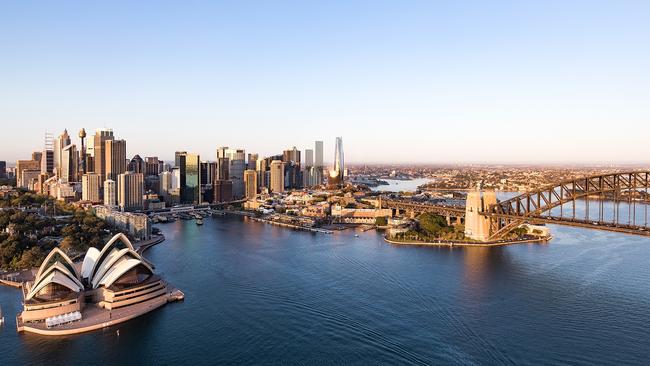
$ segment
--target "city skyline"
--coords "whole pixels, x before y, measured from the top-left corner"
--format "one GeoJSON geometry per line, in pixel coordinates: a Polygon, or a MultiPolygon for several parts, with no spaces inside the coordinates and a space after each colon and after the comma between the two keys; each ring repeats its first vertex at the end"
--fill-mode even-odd
{"type": "MultiPolygon", "coordinates": [[[[284,5],[211,3],[196,7],[168,4],[154,7],[126,2],[102,5],[77,2],[54,4],[23,2],[4,5],[0,18],[0,32],[13,35],[2,42],[6,57],[0,58],[0,119],[12,135],[0,147],[0,159],[13,162],[32,151],[42,149],[42,133],[109,126],[129,140],[129,152],[169,159],[174,150],[190,149],[203,156],[212,156],[215,146],[240,146],[266,155],[293,145],[305,148],[315,139],[329,141],[344,135],[349,163],[642,163],[650,153],[644,141],[650,131],[646,66],[650,61],[650,54],[644,45],[650,30],[644,15],[650,5],[636,2],[547,2],[540,4],[507,2],[474,4],[413,2],[408,5],[370,2],[284,5]],[[550,149],[547,136],[559,148],[550,149]]],[[[326,144],[325,160],[332,159],[331,144],[326,144]]]]}

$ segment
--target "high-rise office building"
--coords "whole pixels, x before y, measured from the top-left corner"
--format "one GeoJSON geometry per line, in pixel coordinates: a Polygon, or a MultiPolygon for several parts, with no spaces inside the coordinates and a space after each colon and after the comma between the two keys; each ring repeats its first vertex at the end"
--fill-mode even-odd
{"type": "Polygon", "coordinates": [[[257,162],[258,158],[259,160],[259,155],[255,153],[250,153],[248,154],[247,169],[250,170],[256,170],[257,162]]]}
{"type": "Polygon", "coordinates": [[[0,161],[0,179],[5,179],[7,178],[6,169],[6,161],[0,161]]]}
{"type": "Polygon", "coordinates": [[[304,164],[305,168],[308,168],[314,166],[314,151],[311,149],[306,149],[305,152],[305,160],[304,164]]]}
{"type": "Polygon", "coordinates": [[[61,181],[65,183],[70,182],[76,182],[78,175],[77,176],[78,168],[78,153],[74,144],[69,144],[59,151],[59,157],[58,176],[61,181]]]}
{"type": "Polygon", "coordinates": [[[172,193],[172,173],[168,171],[159,173],[159,185],[160,183],[159,193],[167,204],[170,203],[169,199],[172,193]]]}
{"type": "Polygon", "coordinates": [[[33,160],[18,160],[16,163],[15,172],[17,187],[22,188],[29,188],[29,184],[31,179],[30,177],[34,174],[31,171],[38,170],[40,175],[40,162],[33,160]],[[22,174],[26,171],[30,171],[29,176],[22,174]]]}
{"type": "Polygon", "coordinates": [[[280,193],[284,192],[285,183],[284,180],[285,175],[284,174],[284,163],[279,160],[273,160],[270,165],[270,191],[274,193],[280,193]]]}
{"type": "Polygon", "coordinates": [[[143,210],[144,177],[142,173],[135,173],[126,171],[126,172],[118,175],[118,205],[122,211],[126,211],[143,210]]]}
{"type": "Polygon", "coordinates": [[[230,163],[229,158],[221,157],[219,157],[217,163],[216,179],[221,180],[230,180],[230,163]]]}
{"type": "Polygon", "coordinates": [[[244,197],[244,186],[243,175],[246,168],[245,160],[242,159],[230,160],[230,179],[233,183],[233,198],[238,199],[244,197]]]}
{"type": "Polygon", "coordinates": [[[200,158],[198,154],[184,153],[186,154],[178,154],[180,175],[180,189],[181,203],[198,204],[202,203],[201,194],[200,158]]]}
{"type": "Polygon", "coordinates": [[[87,173],[82,176],[82,200],[91,202],[96,203],[100,203],[100,175],[93,173],[87,173]]]}
{"type": "MultiPolygon", "coordinates": [[[[104,205],[113,207],[117,205],[116,201],[117,193],[116,181],[110,179],[103,182],[103,193],[104,205]]],[[[99,174],[95,173],[96,174],[99,176],[99,174]]]]}
{"type": "MultiPolygon", "coordinates": [[[[94,172],[99,174],[102,182],[107,179],[106,158],[106,141],[114,140],[113,132],[112,129],[97,129],[93,139],[93,150],[94,172]]],[[[115,178],[111,180],[115,180],[115,178]]]]}
{"type": "Polygon", "coordinates": [[[232,181],[228,180],[222,180],[216,179],[213,184],[213,194],[214,196],[213,203],[229,202],[233,200],[232,189],[232,181]]]}
{"type": "Polygon", "coordinates": [[[54,141],[54,167],[55,173],[60,179],[62,176],[61,166],[64,164],[62,154],[64,148],[71,144],[71,139],[66,128],[63,133],[57,137],[54,141]]]}
{"type": "Polygon", "coordinates": [[[248,199],[254,199],[257,195],[257,171],[248,169],[244,172],[245,192],[245,197],[248,199]]]}
{"type": "Polygon", "coordinates": [[[129,162],[127,169],[128,170],[137,173],[142,173],[146,176],[146,169],[145,162],[137,153],[129,162]]]}
{"type": "Polygon", "coordinates": [[[301,152],[295,146],[291,149],[285,150],[283,153],[283,162],[287,163],[292,162],[297,163],[299,166],[301,162],[301,152]]]}
{"type": "Polygon", "coordinates": [[[321,169],[324,167],[323,156],[323,141],[315,141],[315,159],[314,166],[321,169]]]}
{"type": "MultiPolygon", "coordinates": [[[[221,147],[217,149],[217,161],[220,162],[220,158],[229,158],[229,178],[233,183],[233,197],[238,199],[244,197],[244,189],[243,174],[246,169],[246,165],[245,158],[246,160],[245,150],[241,149],[232,149],[228,147],[221,147]]],[[[218,169],[221,170],[221,163],[220,165],[218,169]]]]}
{"type": "Polygon", "coordinates": [[[42,156],[40,162],[41,169],[41,173],[45,173],[49,175],[54,174],[55,167],[54,166],[54,152],[51,148],[47,148],[43,151],[42,156]]]}
{"type": "Polygon", "coordinates": [[[335,152],[333,169],[329,171],[328,183],[331,185],[341,186],[344,182],[344,177],[345,169],[343,147],[342,137],[336,137],[335,152]]]}
{"type": "Polygon", "coordinates": [[[158,159],[158,157],[145,157],[145,175],[148,176],[154,175],[158,175],[164,171],[164,162],[158,159]]]}
{"type": "Polygon", "coordinates": [[[108,179],[116,180],[119,174],[121,174],[127,171],[126,154],[126,140],[120,140],[110,139],[105,142],[105,171],[108,179]]]}
{"type": "Polygon", "coordinates": [[[267,187],[268,183],[265,178],[265,172],[268,170],[267,159],[258,159],[256,163],[256,169],[258,177],[258,185],[260,188],[267,187]]]}
{"type": "Polygon", "coordinates": [[[282,160],[284,163],[284,171],[285,176],[284,181],[285,187],[290,189],[295,188],[300,188],[303,182],[301,168],[301,152],[294,146],[293,148],[284,151],[282,160]]]}
{"type": "Polygon", "coordinates": [[[175,167],[180,167],[180,157],[187,154],[187,151],[176,151],[175,154],[175,167]]]}

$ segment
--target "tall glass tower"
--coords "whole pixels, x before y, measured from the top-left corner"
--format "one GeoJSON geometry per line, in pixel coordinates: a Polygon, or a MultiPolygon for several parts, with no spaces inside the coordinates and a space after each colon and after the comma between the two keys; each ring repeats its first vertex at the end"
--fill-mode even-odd
{"type": "Polygon", "coordinates": [[[333,168],[330,172],[328,181],[330,185],[342,185],[344,178],[344,171],[345,167],[344,162],[344,157],[342,137],[337,137],[336,140],[335,149],[334,164],[333,168]]]}

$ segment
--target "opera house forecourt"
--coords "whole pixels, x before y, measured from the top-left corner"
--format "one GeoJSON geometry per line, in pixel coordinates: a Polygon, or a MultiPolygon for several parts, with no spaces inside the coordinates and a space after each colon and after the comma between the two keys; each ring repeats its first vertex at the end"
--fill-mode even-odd
{"type": "Polygon", "coordinates": [[[17,317],[17,328],[19,332],[29,332],[47,335],[66,335],[80,333],[99,329],[123,322],[153,310],[169,302],[182,299],[184,294],[179,290],[175,289],[154,273],[151,265],[137,252],[127,237],[121,233],[116,235],[105,244],[101,251],[92,247],[88,249],[82,263],[74,263],[64,252],[57,248],[51,251],[40,266],[33,282],[26,283],[23,287],[24,309],[17,317]]]}

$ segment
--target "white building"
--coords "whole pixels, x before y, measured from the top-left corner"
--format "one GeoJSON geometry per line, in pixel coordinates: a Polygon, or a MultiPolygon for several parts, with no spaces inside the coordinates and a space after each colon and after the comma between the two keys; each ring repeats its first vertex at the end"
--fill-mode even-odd
{"type": "Polygon", "coordinates": [[[116,195],[117,191],[116,186],[116,182],[110,179],[104,181],[104,205],[111,207],[116,206],[116,195]]]}

